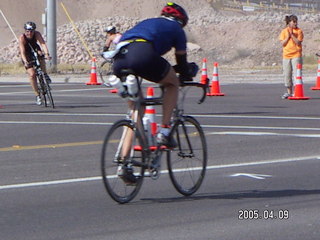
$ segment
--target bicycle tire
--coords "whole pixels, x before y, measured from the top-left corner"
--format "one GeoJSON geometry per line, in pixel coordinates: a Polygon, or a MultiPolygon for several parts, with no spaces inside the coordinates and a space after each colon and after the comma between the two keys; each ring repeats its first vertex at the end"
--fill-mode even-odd
{"type": "Polygon", "coordinates": [[[107,85],[109,84],[108,77],[108,76],[112,75],[113,71],[112,73],[112,63],[109,61],[105,61],[101,63],[99,70],[99,74],[101,81],[102,82],[107,85]]]}
{"type": "Polygon", "coordinates": [[[172,183],[177,191],[183,195],[189,196],[196,192],[200,187],[203,181],[205,175],[207,163],[207,146],[204,133],[198,121],[194,118],[190,116],[184,116],[175,123],[172,129],[173,136],[178,145],[177,148],[167,152],[167,162],[169,175],[172,183]]]}
{"type": "Polygon", "coordinates": [[[54,102],[51,91],[51,88],[47,80],[44,78],[45,80],[45,84],[44,82],[46,89],[46,95],[50,103],[50,106],[53,108],[55,108],[54,102]]]}
{"type": "Polygon", "coordinates": [[[44,104],[45,107],[47,107],[46,91],[46,87],[44,82],[44,78],[43,75],[37,74],[38,82],[38,86],[39,94],[41,99],[44,104]]]}
{"type": "Polygon", "coordinates": [[[144,151],[139,150],[136,146],[141,146],[140,144],[142,143],[141,138],[136,131],[129,120],[120,120],[113,124],[109,130],[104,140],[102,149],[101,160],[101,165],[102,177],[104,185],[108,193],[112,199],[121,204],[126,203],[132,200],[138,193],[142,185],[144,174],[145,169],[144,165],[145,161],[145,156],[144,151]],[[133,131],[134,135],[133,140],[130,147],[131,151],[131,157],[123,162],[119,160],[123,145],[120,140],[124,138],[124,134],[128,134],[128,130],[133,131]],[[132,166],[134,176],[138,179],[136,184],[132,185],[128,184],[118,175],[118,171],[119,167],[124,166],[128,166],[130,163],[132,166]]]}

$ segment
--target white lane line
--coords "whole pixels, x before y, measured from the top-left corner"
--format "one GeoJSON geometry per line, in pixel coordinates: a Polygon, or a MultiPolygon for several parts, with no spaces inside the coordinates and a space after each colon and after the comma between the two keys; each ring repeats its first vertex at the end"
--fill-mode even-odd
{"type": "Polygon", "coordinates": [[[294,127],[276,127],[258,126],[243,126],[237,125],[239,126],[233,125],[208,125],[202,124],[201,126],[204,128],[217,128],[224,129],[222,128],[240,129],[256,129],[273,130],[298,130],[315,131],[319,131],[320,129],[320,128],[312,128],[294,127]]]}
{"type": "Polygon", "coordinates": [[[120,114],[118,113],[107,114],[109,113],[37,113],[33,112],[35,113],[6,113],[6,115],[18,115],[25,116],[23,115],[40,116],[51,116],[49,117],[56,116],[91,116],[121,116],[123,117],[127,115],[123,113],[120,114]]]}
{"type": "Polygon", "coordinates": [[[48,122],[50,121],[45,122],[27,121],[0,121],[0,124],[44,124],[53,125],[51,124],[58,125],[112,125],[113,123],[89,122],[48,122]]]}
{"type": "Polygon", "coordinates": [[[271,178],[273,176],[271,175],[260,174],[252,173],[237,173],[235,174],[231,174],[230,177],[247,177],[257,179],[259,180],[263,180],[267,178],[271,178]]]}
{"type": "Polygon", "coordinates": [[[298,137],[315,138],[320,138],[320,134],[291,134],[283,133],[265,132],[212,132],[210,133],[206,133],[206,135],[237,135],[254,136],[283,136],[298,137]]]}
{"type": "MultiPolygon", "coordinates": [[[[66,92],[75,92],[92,91],[96,91],[100,90],[99,91],[103,90],[105,91],[109,89],[103,88],[91,88],[93,89],[89,88],[91,89],[79,89],[63,90],[52,90],[53,93],[66,92]]],[[[10,92],[0,93],[0,95],[9,95],[26,94],[31,94],[31,92],[30,91],[26,91],[24,92],[10,92]]]]}
{"type": "MultiPolygon", "coordinates": [[[[257,130],[255,129],[266,130],[287,130],[294,131],[292,130],[312,131],[320,131],[320,128],[314,128],[292,127],[277,127],[255,126],[243,126],[237,125],[239,126],[233,125],[208,125],[202,124],[204,125],[200,125],[204,128],[218,128],[223,129],[227,128],[232,129],[252,129],[257,130]]],[[[110,125],[113,123],[92,122],[63,122],[43,121],[0,121],[0,124],[46,124],[50,125],[54,124],[63,125],[110,125]]],[[[255,134],[257,135],[268,134],[271,135],[276,133],[270,133],[262,132],[262,133],[255,134]]],[[[247,132],[233,132],[234,135],[241,133],[241,134],[245,134],[247,132]]],[[[206,133],[205,131],[205,133],[209,135],[212,134],[220,134],[219,132],[206,133]]],[[[229,134],[227,133],[232,134],[232,132],[221,132],[221,134],[229,134]]],[[[256,133],[248,132],[247,135],[249,135],[249,134],[253,135],[256,133]]],[[[113,114],[114,117],[117,114],[113,114]]]]}
{"type": "MultiPolygon", "coordinates": [[[[17,184],[1,185],[0,186],[0,190],[4,190],[22,188],[28,188],[42,186],[65,184],[81,182],[85,182],[101,180],[103,178],[100,176],[97,176],[93,177],[88,177],[80,178],[68,179],[49,181],[34,182],[17,184]]],[[[237,163],[232,164],[216,165],[207,166],[207,170],[217,169],[230,168],[248,166],[259,165],[276,164],[288,162],[311,161],[309,160],[319,159],[319,158],[318,154],[317,156],[309,156],[305,157],[289,158],[284,159],[268,160],[255,162],[237,163]]],[[[167,169],[160,172],[163,173],[168,173],[167,169]]]]}
{"type": "MultiPolygon", "coordinates": [[[[235,131],[221,131],[209,132],[205,131],[205,135],[232,135],[255,136],[286,136],[295,137],[316,138],[320,138],[320,134],[305,134],[285,133],[263,132],[257,132],[235,131]]],[[[297,130],[308,131],[320,131],[320,128],[313,128],[279,127],[269,127],[247,126],[235,126],[213,125],[203,125],[203,128],[220,128],[243,129],[250,129],[257,130],[255,129],[276,130],[288,130],[293,131],[297,130]]],[[[100,125],[109,126],[114,123],[88,122],[54,122],[46,121],[42,122],[38,121],[0,121],[0,124],[32,124],[55,125],[100,125]]]]}
{"type": "MultiPolygon", "coordinates": [[[[30,84],[28,83],[23,83],[15,82],[14,86],[13,84],[5,85],[0,85],[0,88],[17,88],[26,87],[30,88],[30,84]]],[[[58,83],[54,83],[50,86],[59,86],[57,85],[70,86],[75,85],[79,86],[79,84],[83,84],[81,82],[75,83],[70,83],[56,82],[58,83]]],[[[10,82],[9,80],[8,82],[10,82]]]]}
{"type": "Polygon", "coordinates": [[[84,182],[100,180],[103,178],[99,176],[100,177],[92,177],[82,178],[70,179],[60,180],[50,181],[36,182],[24,183],[20,184],[16,184],[6,185],[0,186],[0,190],[10,189],[23,188],[34,187],[41,186],[45,186],[54,185],[71,183],[84,182]]]}
{"type": "Polygon", "coordinates": [[[30,87],[30,84],[19,84],[19,83],[16,85],[0,85],[0,88],[11,88],[9,89],[13,88],[28,87],[30,87]]]}
{"type": "MultiPolygon", "coordinates": [[[[225,118],[254,119],[273,119],[294,120],[320,120],[320,117],[301,117],[295,116],[291,117],[287,116],[258,116],[254,115],[250,116],[242,115],[208,115],[202,114],[196,115],[198,114],[192,114],[193,117],[202,118],[225,118]]],[[[92,113],[4,113],[7,115],[40,115],[47,116],[45,115],[52,116],[109,116],[126,115],[124,114],[102,113],[98,114],[92,113]]],[[[161,116],[161,114],[157,114],[157,116],[161,116]]]]}
{"type": "Polygon", "coordinates": [[[206,115],[200,114],[202,115],[196,115],[192,114],[192,116],[196,117],[213,118],[236,118],[255,119],[281,119],[288,120],[286,119],[299,120],[320,120],[320,117],[310,117],[286,116],[265,116],[249,115],[251,116],[243,115],[206,115]]]}

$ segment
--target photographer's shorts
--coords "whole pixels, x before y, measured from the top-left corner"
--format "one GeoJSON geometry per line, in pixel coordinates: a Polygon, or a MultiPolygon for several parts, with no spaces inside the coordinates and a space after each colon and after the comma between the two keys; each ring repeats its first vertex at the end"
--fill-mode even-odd
{"type": "Polygon", "coordinates": [[[155,52],[151,43],[147,42],[133,42],[128,45],[122,48],[119,53],[115,56],[114,61],[113,68],[114,74],[120,77],[120,73],[121,69],[129,69],[133,70],[135,74],[141,77],[150,81],[158,83],[160,81],[167,75],[169,71],[171,66],[168,61],[163,58],[157,53],[155,52]]]}

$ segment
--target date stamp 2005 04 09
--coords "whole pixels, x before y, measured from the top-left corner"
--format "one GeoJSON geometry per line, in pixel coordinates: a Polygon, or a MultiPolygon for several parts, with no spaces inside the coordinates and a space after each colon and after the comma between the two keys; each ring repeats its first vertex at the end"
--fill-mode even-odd
{"type": "Polygon", "coordinates": [[[241,220],[257,220],[261,219],[265,220],[272,219],[286,220],[289,219],[289,210],[282,210],[284,209],[276,210],[271,210],[267,209],[263,210],[253,209],[242,209],[238,211],[238,219],[241,220]]]}

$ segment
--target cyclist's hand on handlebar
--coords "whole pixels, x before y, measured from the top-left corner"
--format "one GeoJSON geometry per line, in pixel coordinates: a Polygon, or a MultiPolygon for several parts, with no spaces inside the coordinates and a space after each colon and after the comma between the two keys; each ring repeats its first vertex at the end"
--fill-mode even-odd
{"type": "Polygon", "coordinates": [[[193,81],[193,78],[192,77],[180,74],[179,77],[180,83],[186,82],[189,81],[193,81]]]}
{"type": "Polygon", "coordinates": [[[187,68],[181,68],[181,66],[177,65],[173,66],[174,70],[178,73],[180,73],[179,77],[180,81],[180,82],[191,81],[193,80],[193,76],[194,77],[197,75],[199,68],[196,63],[192,62],[187,64],[187,68]]]}
{"type": "Polygon", "coordinates": [[[199,70],[199,68],[197,64],[193,62],[189,63],[188,64],[189,71],[188,73],[191,77],[195,77],[197,74],[199,70]]]}
{"type": "Polygon", "coordinates": [[[174,65],[173,67],[176,72],[181,74],[182,75],[193,77],[195,77],[197,75],[199,68],[197,64],[193,62],[189,63],[188,62],[186,66],[174,65]]]}
{"type": "Polygon", "coordinates": [[[25,61],[24,64],[25,68],[29,68],[33,66],[33,63],[31,62],[25,61]]]}

